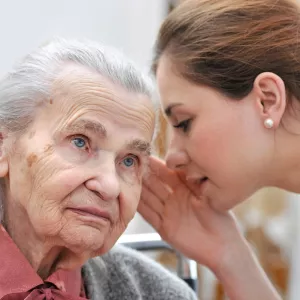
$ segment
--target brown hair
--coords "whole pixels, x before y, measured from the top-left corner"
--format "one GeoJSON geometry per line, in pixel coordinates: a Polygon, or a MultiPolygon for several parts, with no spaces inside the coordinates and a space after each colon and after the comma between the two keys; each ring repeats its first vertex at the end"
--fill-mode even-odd
{"type": "Polygon", "coordinates": [[[172,59],[177,71],[185,78],[195,83],[210,86],[231,97],[237,99],[244,98],[251,90],[256,76],[262,72],[273,72],[282,78],[289,93],[300,99],[300,10],[295,1],[289,0],[184,0],[167,18],[161,27],[156,46],[156,53],[153,65],[154,73],[156,71],[161,55],[165,53],[172,59]]]}

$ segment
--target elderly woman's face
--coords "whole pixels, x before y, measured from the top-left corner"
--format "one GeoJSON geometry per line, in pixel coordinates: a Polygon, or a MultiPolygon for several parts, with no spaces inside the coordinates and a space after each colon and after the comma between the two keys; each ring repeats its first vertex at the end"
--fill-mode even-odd
{"type": "MultiPolygon", "coordinates": [[[[77,253],[86,252],[87,257],[105,252],[113,245],[135,214],[140,195],[142,176],[147,164],[147,159],[154,128],[154,111],[150,100],[145,96],[130,93],[100,76],[70,65],[53,85],[53,96],[46,105],[40,108],[34,121],[27,132],[15,144],[7,159],[7,200],[27,217],[35,234],[40,238],[53,241],[56,245],[66,247],[77,253]]],[[[20,227],[23,221],[19,220],[20,227]]]]}

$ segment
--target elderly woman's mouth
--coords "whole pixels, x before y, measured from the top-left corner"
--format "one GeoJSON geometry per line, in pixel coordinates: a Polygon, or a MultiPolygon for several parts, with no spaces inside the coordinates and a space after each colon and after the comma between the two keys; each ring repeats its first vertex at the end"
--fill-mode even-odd
{"type": "Polygon", "coordinates": [[[88,221],[99,222],[103,224],[104,222],[107,223],[109,222],[110,223],[112,222],[112,218],[110,214],[110,213],[99,208],[94,206],[79,206],[81,207],[71,208],[72,207],[66,208],[69,210],[81,216],[87,220],[88,221]]]}

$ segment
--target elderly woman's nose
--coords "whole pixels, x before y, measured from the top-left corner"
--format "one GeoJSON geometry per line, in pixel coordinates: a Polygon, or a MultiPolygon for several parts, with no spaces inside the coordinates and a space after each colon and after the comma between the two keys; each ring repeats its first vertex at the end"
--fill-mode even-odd
{"type": "Polygon", "coordinates": [[[182,147],[180,147],[172,141],[173,142],[171,142],[166,155],[166,163],[169,168],[174,169],[183,169],[188,163],[189,159],[187,154],[182,147]]]}
{"type": "Polygon", "coordinates": [[[85,186],[90,190],[94,192],[99,195],[102,199],[108,201],[117,199],[120,193],[120,183],[118,175],[115,170],[111,170],[109,171],[105,170],[93,178],[87,181],[86,180],[85,186]]]}

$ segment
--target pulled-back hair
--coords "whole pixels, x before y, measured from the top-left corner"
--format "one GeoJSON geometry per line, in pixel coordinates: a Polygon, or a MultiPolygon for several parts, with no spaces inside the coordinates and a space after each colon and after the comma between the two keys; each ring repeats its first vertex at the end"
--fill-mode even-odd
{"type": "Polygon", "coordinates": [[[176,8],[170,14],[164,22],[161,27],[157,42],[153,68],[155,73],[160,57],[164,54],[171,58],[178,73],[186,79],[195,83],[209,86],[216,89],[226,95],[235,99],[240,99],[246,96],[251,90],[256,76],[262,72],[272,72],[281,77],[285,84],[287,92],[300,100],[300,9],[296,1],[286,0],[185,0],[176,8]]]}

